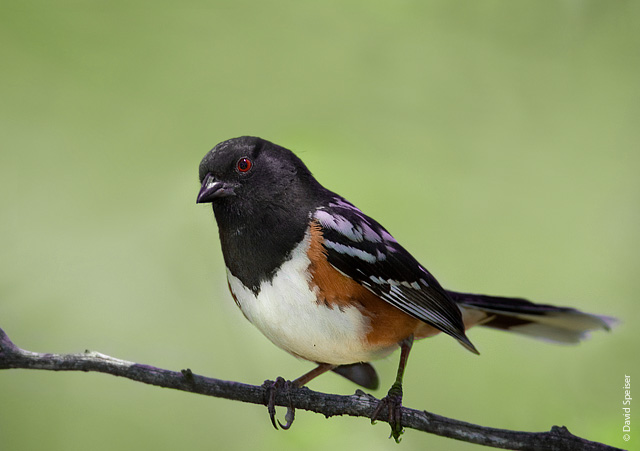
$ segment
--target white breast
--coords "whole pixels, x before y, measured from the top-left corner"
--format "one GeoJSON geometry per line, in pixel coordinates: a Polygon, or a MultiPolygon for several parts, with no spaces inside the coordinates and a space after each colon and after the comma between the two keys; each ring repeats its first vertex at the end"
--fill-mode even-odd
{"type": "Polygon", "coordinates": [[[310,263],[307,254],[309,239],[308,233],[292,252],[289,260],[284,263],[271,282],[262,282],[257,297],[227,270],[227,275],[230,287],[244,315],[268,338],[279,347],[299,357],[319,363],[344,364],[367,361],[384,356],[394,349],[372,349],[364,339],[369,330],[368,319],[355,307],[341,309],[328,307],[322,303],[317,303],[315,294],[311,291],[307,269],[310,263]]]}

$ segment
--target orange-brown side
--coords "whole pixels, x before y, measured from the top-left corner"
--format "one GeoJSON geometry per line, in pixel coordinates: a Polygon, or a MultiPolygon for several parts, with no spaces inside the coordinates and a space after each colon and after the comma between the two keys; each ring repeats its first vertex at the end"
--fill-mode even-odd
{"type": "Polygon", "coordinates": [[[323,303],[326,307],[342,309],[354,306],[370,319],[370,330],[365,337],[368,343],[375,347],[389,347],[398,343],[412,334],[417,338],[421,338],[439,333],[437,329],[408,315],[380,298],[355,280],[343,274],[335,268],[327,261],[323,235],[319,224],[313,222],[309,233],[311,239],[308,254],[311,264],[309,270],[311,277],[310,283],[311,289],[316,291],[318,298],[318,302],[323,303]]]}

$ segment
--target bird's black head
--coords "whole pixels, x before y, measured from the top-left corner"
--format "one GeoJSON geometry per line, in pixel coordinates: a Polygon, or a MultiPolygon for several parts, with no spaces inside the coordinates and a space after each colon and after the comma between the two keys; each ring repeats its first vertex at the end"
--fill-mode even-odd
{"type": "Polygon", "coordinates": [[[267,280],[281,264],[283,259],[304,237],[311,211],[315,210],[321,198],[328,192],[313,177],[303,162],[289,150],[257,137],[238,137],[218,144],[203,158],[199,168],[201,186],[196,203],[212,203],[218,226],[223,253],[229,270],[249,287],[256,290],[261,280],[267,280]]]}
{"type": "Polygon", "coordinates": [[[197,198],[197,203],[214,203],[214,210],[217,203],[239,203],[244,205],[265,203],[278,204],[289,201],[299,196],[312,194],[317,183],[303,162],[289,150],[257,137],[244,136],[219,143],[201,161],[199,169],[201,188],[197,198]]]}

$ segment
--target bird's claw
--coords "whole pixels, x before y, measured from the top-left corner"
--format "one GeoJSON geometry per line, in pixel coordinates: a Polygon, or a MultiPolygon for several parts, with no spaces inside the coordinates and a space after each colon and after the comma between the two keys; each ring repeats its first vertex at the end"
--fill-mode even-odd
{"type": "Polygon", "coordinates": [[[391,433],[389,438],[393,437],[397,444],[401,441],[400,436],[403,434],[404,430],[402,426],[402,386],[399,384],[394,384],[391,388],[386,396],[380,400],[371,417],[371,422],[373,425],[383,411],[386,407],[388,413],[387,420],[391,428],[391,433]]]}
{"type": "Polygon", "coordinates": [[[266,391],[267,397],[266,403],[271,422],[274,428],[277,430],[279,425],[281,429],[288,430],[291,426],[295,418],[295,410],[291,402],[290,395],[290,391],[292,383],[279,376],[275,381],[265,381],[263,385],[266,391]],[[275,404],[277,393],[284,389],[289,397],[289,404],[287,407],[287,412],[285,416],[286,423],[282,424],[279,420],[276,419],[276,413],[275,404]]]}

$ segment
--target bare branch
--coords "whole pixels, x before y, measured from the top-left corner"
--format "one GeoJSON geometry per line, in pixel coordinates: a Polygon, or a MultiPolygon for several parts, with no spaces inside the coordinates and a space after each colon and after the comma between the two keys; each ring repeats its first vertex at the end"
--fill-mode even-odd
{"type": "MultiPolygon", "coordinates": [[[[176,372],[118,359],[96,352],[86,351],[80,354],[44,354],[23,350],[13,344],[4,331],[0,328],[0,369],[20,368],[59,371],[89,371],[106,373],[157,386],[250,403],[266,405],[268,395],[267,382],[261,387],[195,375],[189,369],[176,372]]],[[[472,443],[504,449],[525,450],[618,450],[613,447],[583,439],[573,435],[564,427],[553,426],[549,432],[522,432],[484,427],[440,416],[433,413],[402,407],[402,422],[404,427],[472,443]]],[[[359,390],[352,396],[335,395],[317,392],[304,387],[276,393],[275,404],[321,413],[327,417],[339,415],[345,415],[370,418],[378,403],[378,399],[359,390]]]]}

